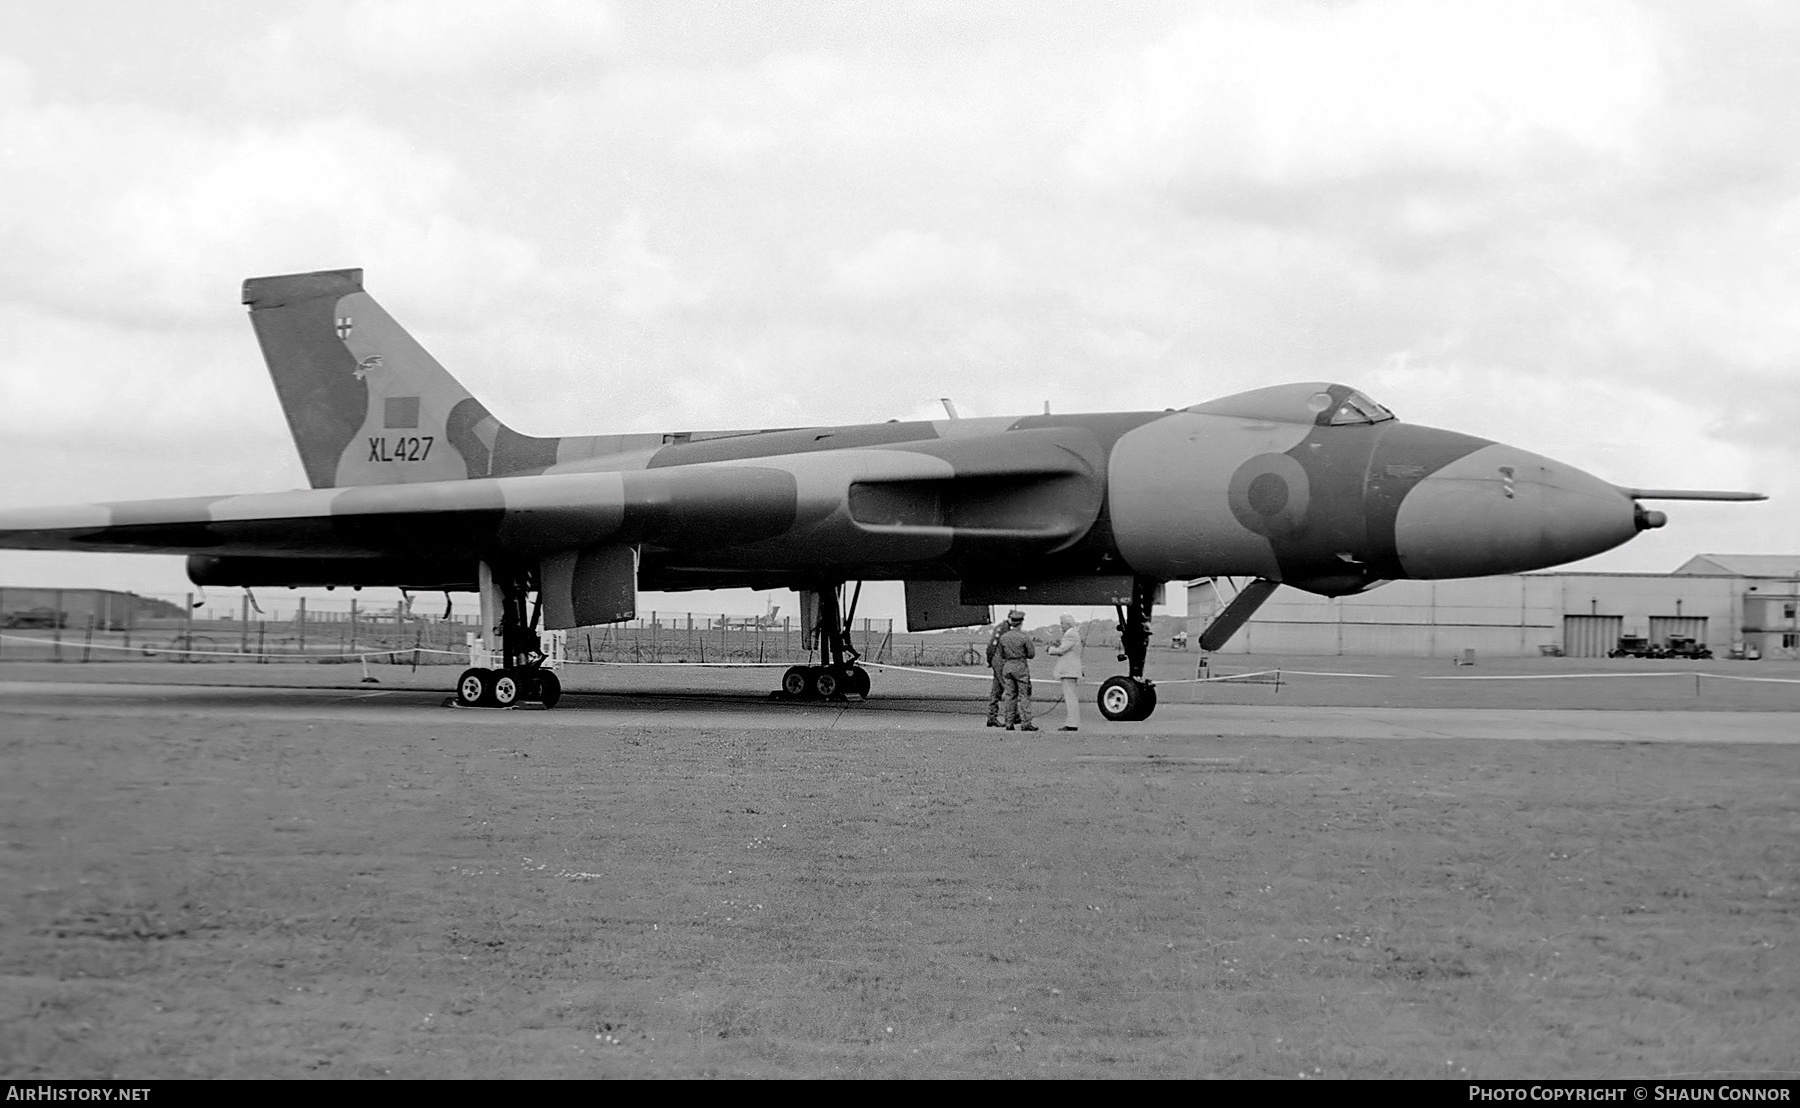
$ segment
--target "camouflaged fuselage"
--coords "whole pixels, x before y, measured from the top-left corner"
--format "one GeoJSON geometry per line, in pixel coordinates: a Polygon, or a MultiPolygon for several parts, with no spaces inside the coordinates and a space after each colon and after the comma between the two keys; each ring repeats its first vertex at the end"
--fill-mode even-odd
{"type": "Polygon", "coordinates": [[[466,586],[479,559],[528,558],[607,542],[641,546],[640,581],[647,588],[793,585],[838,578],[1004,580],[1115,574],[1181,579],[1212,575],[1261,576],[1328,593],[1355,591],[1376,580],[1510,571],[1551,565],[1621,542],[1635,532],[1630,498],[1577,470],[1481,439],[1398,422],[1329,426],[1198,407],[1189,410],[863,425],[697,436],[665,445],[549,462],[543,456],[473,479],[113,504],[7,513],[0,546],[175,553],[255,558],[355,560],[343,581],[383,568],[368,583],[466,586]]]}

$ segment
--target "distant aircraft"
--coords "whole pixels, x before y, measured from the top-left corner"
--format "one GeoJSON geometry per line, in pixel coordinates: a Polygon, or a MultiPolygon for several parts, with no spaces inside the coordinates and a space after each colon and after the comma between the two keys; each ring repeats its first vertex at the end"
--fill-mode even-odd
{"type": "Polygon", "coordinates": [[[1365,394],[1339,383],[1287,383],[1167,411],[908,421],[843,426],[538,438],[502,424],[368,295],[358,269],[248,279],[242,293],[312,489],[0,512],[0,548],[187,554],[190,579],[213,586],[375,586],[479,592],[486,638],[502,665],[463,673],[456,690],[460,703],[508,706],[525,699],[554,704],[561,688],[544,661],[539,632],[634,619],[638,589],[792,588],[802,594],[803,627],[818,637],[822,664],[787,670],[782,690],[797,697],[867,696],[871,681],[849,639],[856,581],[903,580],[911,630],[985,624],[991,604],[1115,605],[1127,672],[1101,684],[1098,706],[1109,720],[1145,719],[1156,706],[1156,688],[1144,675],[1152,606],[1164,582],[1225,575],[1254,578],[1201,635],[1201,647],[1216,650],[1280,583],[1330,597],[1360,592],[1389,580],[1467,577],[1540,569],[1599,553],[1665,521],[1639,499],[1753,500],[1760,494],[1620,488],[1571,466],[1486,439],[1403,423],[1365,394]]]}

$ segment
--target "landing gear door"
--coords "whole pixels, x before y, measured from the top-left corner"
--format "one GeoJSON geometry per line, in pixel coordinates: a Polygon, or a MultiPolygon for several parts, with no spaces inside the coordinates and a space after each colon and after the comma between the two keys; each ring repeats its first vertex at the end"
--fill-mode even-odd
{"type": "Polygon", "coordinates": [[[799,605],[801,616],[802,642],[809,650],[815,639],[819,622],[820,596],[817,590],[799,590],[799,605]]]}
{"type": "Polygon", "coordinates": [[[907,629],[916,632],[984,625],[991,622],[991,609],[985,604],[963,604],[962,599],[962,584],[957,581],[907,580],[905,586],[907,629]]]}
{"type": "Polygon", "coordinates": [[[540,595],[544,627],[550,631],[625,621],[636,617],[637,548],[627,545],[601,545],[553,554],[543,559],[540,568],[540,595]]]}

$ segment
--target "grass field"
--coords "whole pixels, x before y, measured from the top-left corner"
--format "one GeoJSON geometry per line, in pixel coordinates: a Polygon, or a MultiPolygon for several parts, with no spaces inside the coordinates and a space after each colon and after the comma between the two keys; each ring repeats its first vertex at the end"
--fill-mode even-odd
{"type": "Polygon", "coordinates": [[[7,712],[0,700],[0,1077],[1086,1076],[1467,1077],[1800,1073],[1800,746],[1436,741],[1324,741],[1047,733],[1024,742],[980,729],[934,732],[658,729],[546,727],[529,715],[418,711],[391,725],[297,718],[293,724],[7,712]]]}

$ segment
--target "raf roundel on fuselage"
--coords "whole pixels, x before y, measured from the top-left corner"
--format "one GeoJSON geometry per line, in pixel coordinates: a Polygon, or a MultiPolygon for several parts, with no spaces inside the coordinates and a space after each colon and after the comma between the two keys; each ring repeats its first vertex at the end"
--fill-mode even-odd
{"type": "Polygon", "coordinates": [[[1329,426],[1369,425],[1397,419],[1392,412],[1357,389],[1338,383],[1313,382],[1285,384],[1252,390],[1187,407],[1186,412],[1275,422],[1329,426]]]}

